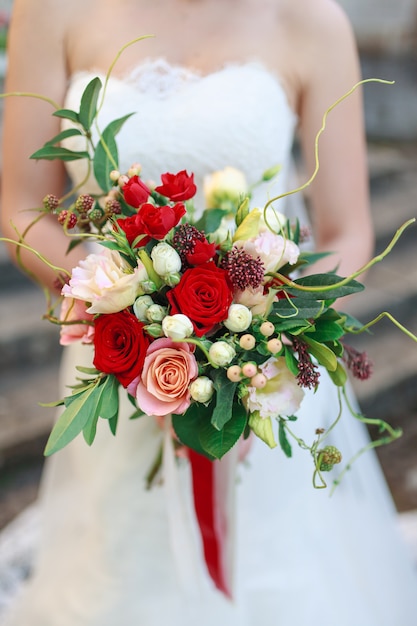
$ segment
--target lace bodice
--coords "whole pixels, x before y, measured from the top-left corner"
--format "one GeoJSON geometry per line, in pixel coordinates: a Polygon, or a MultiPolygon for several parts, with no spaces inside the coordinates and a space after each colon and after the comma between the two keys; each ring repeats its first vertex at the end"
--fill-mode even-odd
{"type": "MultiPolygon", "coordinates": [[[[278,79],[260,63],[250,62],[239,65],[229,65],[207,75],[201,75],[178,66],[173,66],[162,60],[145,61],[124,79],[110,78],[99,120],[101,130],[112,120],[132,112],[136,113],[127,122],[118,136],[120,169],[125,172],[133,162],[141,162],[144,180],[159,180],[160,174],[166,171],[174,172],[184,169],[194,172],[198,188],[205,174],[231,165],[244,171],[250,183],[257,181],[265,169],[278,164],[283,168],[274,189],[258,189],[257,193],[265,199],[265,193],[279,193],[285,186],[296,118],[288,103],[285,93],[278,79]]],[[[72,76],[64,106],[78,110],[82,90],[96,73],[84,72],[72,76]]],[[[68,171],[75,182],[79,182],[84,172],[82,163],[76,161],[68,164],[68,171]]],[[[70,138],[65,145],[74,149],[84,149],[84,145],[78,145],[78,138],[70,138]]]]}

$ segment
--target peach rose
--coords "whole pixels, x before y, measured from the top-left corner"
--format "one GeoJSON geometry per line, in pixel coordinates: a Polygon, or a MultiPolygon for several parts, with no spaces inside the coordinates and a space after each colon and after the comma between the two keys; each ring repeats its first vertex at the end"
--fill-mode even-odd
{"type": "Polygon", "coordinates": [[[68,324],[62,324],[60,332],[60,344],[64,346],[69,345],[77,341],[87,344],[92,343],[94,336],[94,324],[82,323],[83,321],[92,322],[95,316],[86,312],[86,303],[78,299],[64,298],[61,305],[60,318],[61,322],[72,322],[68,324]],[[81,323],[71,323],[79,321],[81,323]]]}
{"type": "Polygon", "coordinates": [[[168,338],[160,338],[151,343],[147,351],[140,380],[137,387],[136,396],[140,409],[149,415],[161,416],[173,413],[183,413],[189,406],[191,401],[190,390],[190,382],[198,376],[198,366],[189,344],[175,342],[168,338]]]}

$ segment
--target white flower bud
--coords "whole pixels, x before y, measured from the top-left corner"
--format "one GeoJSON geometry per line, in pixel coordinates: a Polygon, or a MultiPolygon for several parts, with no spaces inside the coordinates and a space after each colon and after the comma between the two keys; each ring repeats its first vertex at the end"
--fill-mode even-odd
{"type": "Polygon", "coordinates": [[[193,324],[187,316],[182,314],[176,314],[174,315],[167,315],[162,321],[162,327],[164,334],[167,338],[176,339],[184,339],[192,335],[194,330],[193,324]]]}
{"type": "Polygon", "coordinates": [[[207,207],[211,208],[228,203],[232,204],[239,204],[242,197],[248,193],[248,186],[244,173],[232,167],[227,167],[222,170],[217,171],[205,177],[203,189],[207,207]]]}
{"type": "Polygon", "coordinates": [[[149,322],[160,322],[166,317],[167,313],[167,309],[159,304],[153,304],[148,307],[146,313],[146,317],[149,322]]]}
{"type": "Polygon", "coordinates": [[[148,320],[146,313],[148,308],[154,304],[152,298],[148,295],[144,295],[137,298],[133,305],[133,311],[135,315],[139,320],[143,322],[147,322],[148,320]]]}
{"type": "Polygon", "coordinates": [[[152,249],[151,256],[153,263],[154,270],[158,275],[163,277],[178,273],[181,268],[181,258],[174,248],[165,242],[160,242],[152,249]]]}
{"type": "Polygon", "coordinates": [[[209,358],[212,363],[221,367],[225,367],[232,361],[236,354],[235,350],[231,345],[224,341],[218,341],[211,345],[209,352],[209,358]]]}
{"type": "Polygon", "coordinates": [[[230,306],[228,311],[228,315],[227,319],[223,322],[226,327],[232,332],[242,332],[248,329],[252,321],[252,314],[250,310],[244,305],[235,303],[230,306]]]}
{"type": "Polygon", "coordinates": [[[191,383],[190,388],[190,392],[191,396],[194,400],[198,402],[205,403],[209,401],[212,396],[214,392],[214,387],[213,383],[211,379],[205,376],[200,376],[191,383]]]}

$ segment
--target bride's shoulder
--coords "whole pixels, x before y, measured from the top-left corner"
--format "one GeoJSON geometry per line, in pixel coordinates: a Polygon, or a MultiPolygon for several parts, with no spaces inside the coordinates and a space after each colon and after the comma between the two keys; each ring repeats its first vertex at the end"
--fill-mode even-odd
{"type": "Polygon", "coordinates": [[[281,0],[277,4],[277,11],[278,21],[280,24],[284,23],[287,27],[291,29],[291,36],[303,36],[307,41],[314,40],[318,43],[324,39],[324,44],[329,37],[337,38],[351,32],[351,26],[350,21],[344,10],[336,0],[281,0]]]}

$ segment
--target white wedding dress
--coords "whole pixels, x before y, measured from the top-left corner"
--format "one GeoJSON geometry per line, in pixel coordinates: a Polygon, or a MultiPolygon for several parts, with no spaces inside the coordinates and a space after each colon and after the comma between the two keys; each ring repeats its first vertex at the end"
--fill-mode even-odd
{"type": "MultiPolygon", "coordinates": [[[[163,434],[150,417],[130,421],[121,417],[115,439],[104,422],[91,449],[81,437],[48,460],[41,492],[41,539],[34,573],[6,626],[149,626],[167,624],[186,626],[306,626],[314,623],[323,626],[415,626],[417,622],[417,573],[396,530],[396,513],[374,454],[369,452],[356,462],[334,494],[312,488],[312,461],[308,454],[294,447],[294,457],[288,460],[279,448],[271,450],[257,440],[237,475],[235,599],[231,602],[216,591],[205,570],[191,505],[190,480],[186,461],[178,471],[183,520],[176,539],[188,541],[180,555],[168,513],[170,496],[166,483],[146,491],[143,480],[155,456],[163,434]],[[181,579],[180,570],[189,572],[187,584],[181,579]]],[[[162,172],[193,171],[200,189],[204,174],[232,165],[244,171],[250,182],[257,181],[264,170],[279,163],[283,168],[276,182],[256,189],[254,203],[262,206],[268,197],[288,187],[291,149],[296,120],[278,80],[258,63],[232,65],[202,77],[158,60],[144,64],[126,80],[111,79],[101,117],[101,128],[110,120],[136,110],[119,135],[121,171],[137,160],[143,165],[143,178],[157,180],[162,172]]],[[[306,396],[293,430],[310,442],[317,427],[327,427],[337,414],[336,394],[323,371],[319,391],[306,396]]],[[[348,459],[368,441],[362,426],[346,412],[334,433],[334,441],[348,459]]],[[[90,362],[91,348],[79,345],[65,349],[62,377],[63,384],[73,379],[76,365],[90,362]]],[[[66,106],[78,109],[81,92],[93,74],[74,75],[69,88],[66,106]]],[[[80,181],[79,164],[68,165],[74,180],[80,181]]],[[[281,212],[292,208],[283,203],[276,206],[281,212]]]]}

